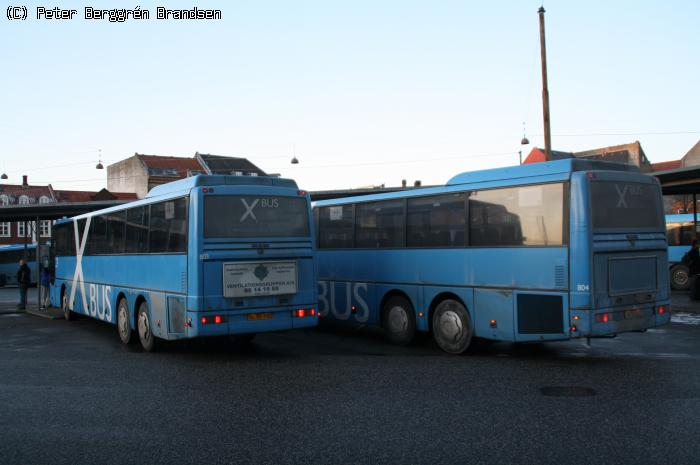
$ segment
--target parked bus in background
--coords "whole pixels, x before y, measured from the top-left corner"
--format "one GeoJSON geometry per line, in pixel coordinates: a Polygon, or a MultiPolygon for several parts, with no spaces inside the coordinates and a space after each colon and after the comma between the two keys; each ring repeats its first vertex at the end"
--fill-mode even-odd
{"type": "Polygon", "coordinates": [[[628,331],[641,331],[669,322],[668,266],[661,191],[657,180],[625,165],[583,160],[565,160],[458,174],[444,186],[316,202],[313,209],[318,233],[319,309],[321,317],[382,327],[392,342],[407,345],[418,331],[431,332],[438,345],[448,353],[464,353],[474,337],[515,342],[561,340],[584,337],[602,337],[628,331]]]}
{"type": "Polygon", "coordinates": [[[313,326],[317,324],[317,301],[309,196],[291,180],[268,177],[215,176],[192,177],[155,187],[145,199],[56,222],[54,229],[56,244],[56,278],[52,288],[52,302],[62,305],[66,319],[71,319],[74,312],[116,324],[121,341],[129,344],[134,330],[146,352],[153,348],[156,338],[169,340],[207,336],[235,335],[238,340],[251,340],[255,333],[313,326]]]}
{"type": "Polygon", "coordinates": [[[17,272],[19,268],[19,260],[25,257],[31,272],[31,285],[36,285],[39,276],[39,272],[37,262],[37,247],[35,243],[25,245],[20,244],[0,246],[0,286],[13,285],[17,285],[17,272]]]}
{"type": "Polygon", "coordinates": [[[694,230],[694,219],[693,214],[674,214],[670,215],[666,215],[666,220],[668,247],[668,259],[670,267],[670,280],[672,288],[678,290],[687,290],[690,285],[688,267],[682,263],[682,259],[685,253],[689,251],[691,246],[692,241],[695,237],[694,230]]]}

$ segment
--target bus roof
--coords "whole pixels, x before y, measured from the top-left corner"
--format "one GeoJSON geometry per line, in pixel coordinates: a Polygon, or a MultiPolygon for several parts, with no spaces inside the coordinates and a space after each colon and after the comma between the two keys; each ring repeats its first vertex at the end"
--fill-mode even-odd
{"type": "MultiPolygon", "coordinates": [[[[5,251],[11,250],[24,249],[25,248],[25,244],[10,244],[8,245],[1,245],[0,248],[0,252],[5,251]]],[[[37,244],[34,242],[30,243],[26,243],[26,248],[36,248],[37,244]]]]}
{"type": "Polygon", "coordinates": [[[195,187],[204,186],[231,185],[264,185],[281,187],[298,188],[295,180],[265,176],[244,176],[222,175],[198,175],[190,177],[181,179],[157,186],[150,190],[146,198],[156,197],[190,190],[195,187]]]}
{"type": "Polygon", "coordinates": [[[549,175],[579,171],[593,171],[595,170],[640,172],[636,166],[602,161],[573,159],[560,160],[484,170],[467,172],[462,173],[455,176],[448,181],[446,185],[453,185],[471,183],[475,183],[523,178],[549,175]]]}
{"type": "Polygon", "coordinates": [[[245,176],[223,175],[196,175],[157,186],[150,190],[145,198],[116,206],[94,211],[69,218],[65,218],[57,221],[57,225],[74,218],[81,219],[101,214],[120,211],[132,207],[154,203],[156,201],[165,200],[186,195],[195,187],[208,186],[238,185],[241,186],[271,186],[298,189],[297,185],[295,181],[290,179],[265,176],[245,176]]]}
{"type": "Polygon", "coordinates": [[[580,171],[623,171],[635,173],[640,173],[639,169],[634,166],[602,161],[571,159],[553,161],[461,173],[450,179],[445,186],[437,186],[405,190],[401,191],[325,200],[314,202],[314,206],[326,206],[398,198],[437,194],[463,190],[466,184],[473,184],[483,188],[499,187],[503,185],[516,185],[537,182],[554,182],[568,179],[571,172],[580,171]]]}

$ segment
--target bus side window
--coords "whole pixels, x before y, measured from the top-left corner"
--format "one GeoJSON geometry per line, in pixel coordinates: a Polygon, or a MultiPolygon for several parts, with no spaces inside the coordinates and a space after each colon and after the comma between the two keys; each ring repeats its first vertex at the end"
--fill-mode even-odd
{"type": "Polygon", "coordinates": [[[127,210],[126,239],[126,253],[148,253],[149,212],[148,206],[139,206],[127,210]]]}

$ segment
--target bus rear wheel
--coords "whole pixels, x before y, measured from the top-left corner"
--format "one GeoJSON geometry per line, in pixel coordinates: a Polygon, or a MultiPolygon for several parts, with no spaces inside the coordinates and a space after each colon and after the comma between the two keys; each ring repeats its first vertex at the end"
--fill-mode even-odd
{"type": "Polygon", "coordinates": [[[68,299],[67,294],[65,289],[63,289],[61,295],[61,307],[63,311],[64,319],[67,321],[71,321],[75,319],[75,317],[71,312],[68,303],[68,299]]]}
{"type": "Polygon", "coordinates": [[[672,267],[670,272],[671,274],[671,287],[675,290],[688,290],[690,286],[689,273],[689,269],[685,265],[679,264],[672,267]]]}
{"type": "Polygon", "coordinates": [[[142,302],[139,307],[138,312],[138,324],[137,324],[139,339],[142,347],[144,351],[149,352],[153,350],[155,343],[155,339],[152,331],[152,327],[149,316],[148,306],[146,302],[142,302]]]}
{"type": "Polygon", "coordinates": [[[131,340],[132,335],[132,331],[130,323],[129,316],[128,304],[125,298],[121,298],[118,304],[117,311],[117,326],[121,342],[124,344],[129,344],[131,340]]]}
{"type": "Polygon", "coordinates": [[[392,343],[400,345],[407,345],[411,343],[414,338],[416,330],[416,319],[414,310],[410,302],[405,298],[401,296],[394,296],[388,300],[384,307],[382,314],[382,325],[388,338],[392,343]]]}
{"type": "Polygon", "coordinates": [[[433,326],[433,337],[442,350],[451,354],[462,354],[469,348],[473,334],[473,328],[470,316],[465,307],[458,301],[451,299],[441,301],[433,312],[432,322],[433,326]]]}

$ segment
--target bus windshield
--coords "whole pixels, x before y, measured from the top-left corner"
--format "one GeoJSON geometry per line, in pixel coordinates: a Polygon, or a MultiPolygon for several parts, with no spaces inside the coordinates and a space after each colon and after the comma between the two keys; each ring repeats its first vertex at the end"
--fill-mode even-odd
{"type": "Polygon", "coordinates": [[[266,196],[262,197],[233,195],[207,195],[204,201],[204,238],[240,238],[263,237],[303,237],[310,236],[308,216],[308,205],[306,197],[266,196]]]}
{"type": "Polygon", "coordinates": [[[634,182],[610,181],[591,181],[590,186],[593,229],[623,229],[635,228],[660,229],[664,228],[658,185],[634,182]]]}

